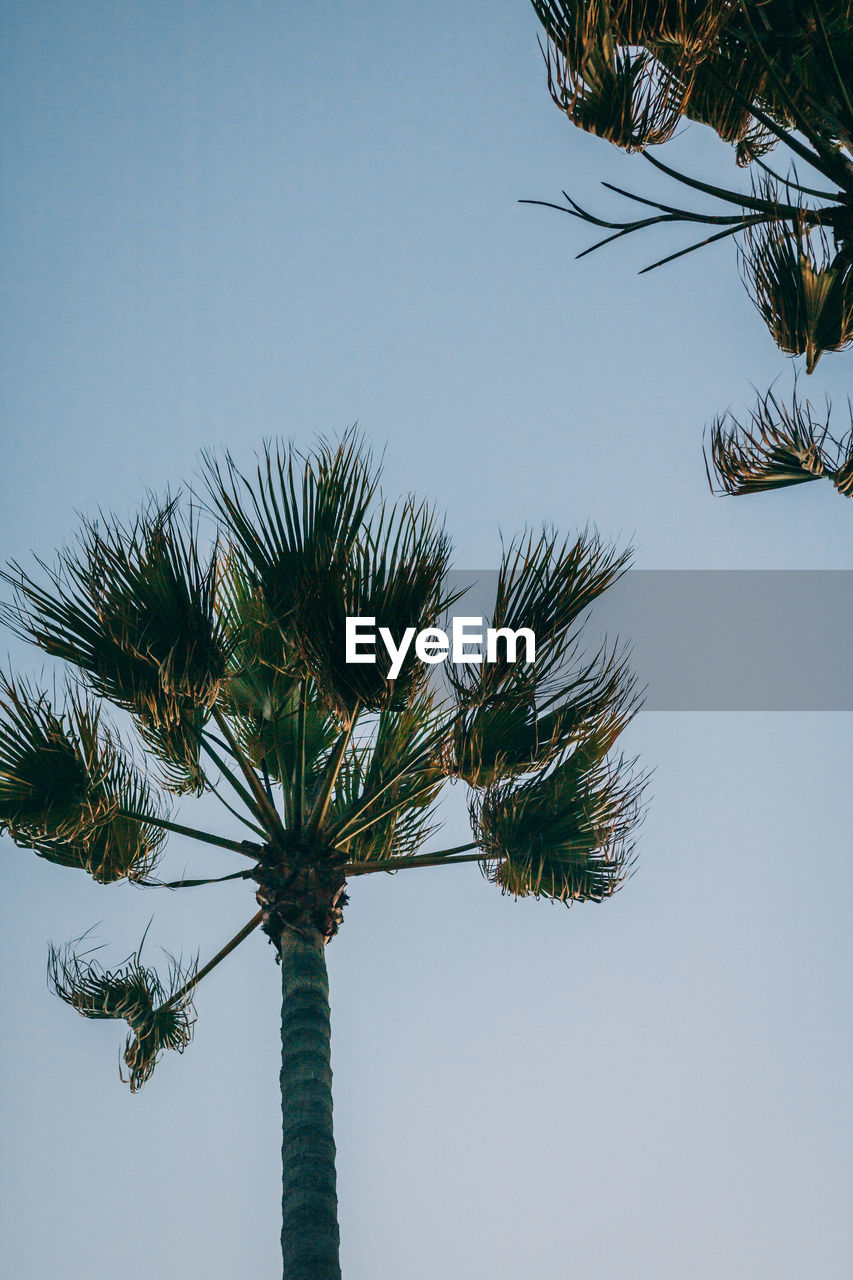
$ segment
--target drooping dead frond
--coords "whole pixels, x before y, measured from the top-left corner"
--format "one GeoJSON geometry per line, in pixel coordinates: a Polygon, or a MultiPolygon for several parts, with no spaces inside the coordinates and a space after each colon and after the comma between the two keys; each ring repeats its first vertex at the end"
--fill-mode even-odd
{"type": "Polygon", "coordinates": [[[710,445],[705,457],[709,480],[713,491],[715,476],[721,493],[739,495],[766,491],[826,478],[831,480],[842,495],[853,496],[853,411],[850,430],[838,439],[830,433],[830,404],[823,422],[816,421],[810,402],[799,402],[795,389],[791,407],[782,404],[772,391],[758,398],[745,423],[729,411],[715,419],[710,430],[710,445]]]}
{"type": "Polygon", "coordinates": [[[778,346],[792,355],[806,354],[806,372],[811,373],[824,351],[840,351],[853,342],[853,263],[842,253],[834,253],[822,228],[809,226],[804,215],[790,222],[760,223],[745,228],[741,247],[744,283],[778,346]]]}
{"type": "Polygon", "coordinates": [[[155,970],[141,965],[138,950],[116,970],[107,970],[93,961],[86,961],[69,947],[59,949],[50,947],[48,964],[48,983],[54,993],[85,1017],[97,1019],[124,1019],[131,1029],[123,1055],[131,1091],[136,1093],[150,1077],[163,1051],[170,1048],[181,1053],[192,1039],[195,1016],[192,994],[195,966],[185,969],[172,959],[168,983],[164,984],[155,970]]]}
{"type": "Polygon", "coordinates": [[[577,127],[601,137],[629,152],[665,142],[671,138],[681,118],[683,107],[683,87],[677,78],[647,53],[626,48],[606,52],[594,47],[578,72],[565,57],[547,55],[548,81],[552,99],[577,127]]]}

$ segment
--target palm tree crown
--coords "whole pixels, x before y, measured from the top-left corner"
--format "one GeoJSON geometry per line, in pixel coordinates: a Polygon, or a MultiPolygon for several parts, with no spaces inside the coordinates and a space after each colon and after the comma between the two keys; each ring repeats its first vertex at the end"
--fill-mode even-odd
{"type": "Polygon", "coordinates": [[[240,932],[203,966],[171,964],[166,979],[141,961],[142,946],[112,970],[69,947],[51,950],[49,972],[55,993],[85,1017],[123,1019],[130,1029],[124,1056],[132,1091],[146,1083],[165,1049],[183,1051],[191,1039],[197,983],[259,926],[268,934],[282,966],[283,1248],[286,1278],[339,1276],[324,946],[341,927],[350,877],[475,861],[502,892],[566,902],[604,900],[628,875],[643,779],[612,751],[638,700],[623,657],[608,647],[584,659],[580,645],[580,615],[623,571],[627,561],[589,533],[567,542],[550,533],[516,539],[503,552],[491,623],[536,630],[536,662],[467,665],[440,682],[410,653],[395,679],[380,648],[375,663],[347,664],[344,639],[347,617],[371,617],[395,634],[436,624],[459,597],[449,586],[450,540],[431,507],[411,499],[389,505],[379,491],[379,470],[361,441],[351,433],[302,457],[293,447],[268,445],[249,476],[229,458],[205,457],[203,506],[150,500],[130,524],[108,517],[86,522],[76,542],[35,576],[14,564],[3,574],[14,595],[4,614],[12,629],[70,668],[69,692],[59,703],[26,680],[7,678],[0,688],[0,827],[17,845],[99,880],[188,888],[211,880],[160,881],[154,873],[170,832],[234,852],[246,865],[221,879],[252,880],[258,909],[240,932]],[[436,803],[443,786],[456,778],[467,785],[473,840],[459,847],[421,851],[436,829],[436,803]],[[246,838],[235,839],[175,820],[174,802],[207,791],[241,820],[246,838]],[[205,543],[200,515],[214,517],[217,536],[205,543]]]}
{"type": "Polygon", "coordinates": [[[644,207],[642,216],[620,221],[596,217],[565,192],[566,205],[551,205],[608,232],[592,249],[651,225],[674,222],[713,228],[710,235],[651,264],[648,271],[716,240],[740,234],[740,258],[744,283],[778,346],[787,353],[804,356],[810,373],[824,351],[839,351],[853,341],[853,6],[846,0],[672,0],[655,4],[632,0],[531,0],[546,35],[545,55],[551,96],[572,123],[646,159],[670,178],[718,202],[719,212],[709,213],[641,197],[604,183],[606,187],[644,207]],[[754,174],[750,192],[732,190],[680,173],[653,156],[649,149],[669,141],[683,119],[704,123],[735,148],[737,163],[754,174]],[[781,142],[793,167],[782,177],[764,159],[781,142]],[[815,175],[801,182],[796,164],[807,165],[815,175]]]}

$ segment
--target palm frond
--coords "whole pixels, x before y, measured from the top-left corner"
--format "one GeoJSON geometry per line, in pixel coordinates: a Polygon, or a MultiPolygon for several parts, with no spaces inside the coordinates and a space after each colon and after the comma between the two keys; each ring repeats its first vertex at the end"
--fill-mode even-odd
{"type": "Polygon", "coordinates": [[[182,1052],[191,1041],[195,1016],[192,994],[196,966],[185,969],[171,959],[169,980],[165,985],[154,969],[143,966],[140,961],[141,948],[115,970],[108,970],[75,954],[72,947],[59,948],[50,947],[48,965],[48,982],[53,992],[83,1016],[96,1019],[124,1019],[130,1028],[123,1056],[129,1073],[128,1080],[132,1092],[138,1091],[151,1076],[163,1050],[170,1049],[182,1052]]]}
{"type": "Polygon", "coordinates": [[[475,837],[487,860],[483,873],[504,892],[516,897],[541,896],[568,903],[575,901],[601,901],[615,893],[630,872],[633,860],[632,834],[640,818],[640,804],[645,779],[634,776],[630,762],[609,760],[607,754],[612,742],[612,726],[603,726],[600,735],[595,729],[565,757],[543,773],[521,780],[501,780],[471,795],[470,810],[475,837]]]}
{"type": "Polygon", "coordinates": [[[790,409],[771,392],[759,397],[744,423],[729,411],[715,419],[710,430],[710,446],[706,454],[706,466],[712,490],[714,473],[721,493],[739,495],[766,491],[826,478],[831,480],[843,496],[853,496],[853,410],[849,432],[837,439],[830,432],[830,404],[823,422],[816,421],[810,402],[800,403],[795,389],[790,409]]]}
{"type": "Polygon", "coordinates": [[[619,708],[623,726],[636,708],[635,686],[624,655],[606,646],[590,658],[582,654],[580,620],[583,614],[625,571],[630,552],[618,554],[593,533],[585,532],[576,539],[560,542],[547,531],[534,540],[532,535],[512,541],[504,552],[498,576],[495,602],[488,624],[499,632],[527,627],[536,635],[536,663],[510,663],[508,649],[498,646],[498,661],[464,666],[448,675],[458,710],[446,747],[446,769],[473,786],[484,786],[499,778],[544,768],[584,734],[608,708],[619,708]]]}
{"type": "Polygon", "coordinates": [[[441,758],[440,715],[429,692],[414,695],[408,707],[380,712],[362,741],[356,741],[342,769],[329,813],[328,826],[332,838],[352,863],[413,855],[437,828],[433,806],[446,777],[441,758]]]}
{"type": "Polygon", "coordinates": [[[601,137],[628,152],[643,150],[646,146],[663,144],[672,137],[682,116],[684,89],[679,79],[646,52],[627,48],[607,50],[595,47],[587,55],[580,71],[576,71],[569,59],[549,51],[546,57],[549,90],[554,101],[577,127],[601,137]]]}
{"type": "Polygon", "coordinates": [[[294,446],[266,443],[252,479],[243,475],[229,454],[222,463],[210,454],[204,456],[204,477],[212,510],[243,557],[276,624],[291,649],[298,674],[307,674],[300,640],[306,609],[318,607],[317,597],[340,575],[366,522],[378,484],[379,472],[359,436],[351,429],[336,447],[324,441],[309,455],[301,455],[294,446]]]}
{"type": "Polygon", "coordinates": [[[14,604],[5,610],[6,620],[17,634],[78,668],[91,689],[132,714],[144,739],[164,763],[166,784],[175,791],[203,789],[204,779],[199,760],[199,731],[219,693],[228,658],[224,634],[215,610],[219,558],[215,547],[207,558],[201,552],[194,517],[182,518],[173,499],[159,505],[152,501],[128,527],[112,517],[85,522],[77,543],[61,553],[56,569],[38,562],[47,579],[42,586],[16,564],[1,576],[14,588],[14,604]]]}
{"type": "Polygon", "coordinates": [[[419,631],[437,622],[459,595],[446,585],[451,549],[449,538],[431,506],[408,499],[389,508],[382,504],[368,525],[364,527],[338,582],[325,592],[323,603],[306,621],[304,640],[306,656],[313,678],[332,709],[345,719],[357,706],[373,712],[392,707],[405,709],[425,686],[430,672],[410,647],[399,672],[391,679],[391,659],[385,645],[377,645],[375,663],[353,664],[346,662],[345,632],[347,617],[375,618],[375,628],[386,628],[398,644],[407,628],[419,631]]]}
{"type": "Polygon", "coordinates": [[[300,675],[300,661],[288,644],[248,566],[239,554],[230,556],[220,601],[230,640],[229,671],[218,704],[228,717],[240,748],[257,769],[266,768],[271,779],[284,785],[286,796],[294,780],[297,754],[301,749],[299,735],[299,708],[303,683],[305,691],[304,754],[308,788],[319,773],[338,732],[338,724],[325,709],[312,680],[300,675]]]}
{"type": "Polygon", "coordinates": [[[138,770],[113,731],[102,725],[100,709],[87,699],[71,694],[65,708],[55,711],[45,695],[22,681],[13,682],[0,677],[0,830],[5,830],[14,842],[55,863],[88,871],[98,882],[107,883],[123,878],[143,879],[152,871],[166,834],[153,820],[163,817],[163,807],[150,781],[138,770]]]}
{"type": "Polygon", "coordinates": [[[390,508],[376,497],[379,474],[358,436],[350,431],[336,448],[326,443],[304,457],[292,447],[267,446],[252,481],[243,476],[229,458],[223,465],[208,457],[206,476],[213,509],[242,554],[265,606],[283,638],[288,670],[312,679],[328,710],[345,724],[357,707],[377,710],[393,702],[405,706],[415,686],[425,678],[421,667],[411,656],[394,682],[388,676],[390,661],[380,648],[375,665],[346,663],[345,633],[348,616],[375,617],[377,626],[387,626],[397,637],[404,626],[422,627],[442,613],[452,598],[444,586],[450,550],[447,535],[428,506],[409,500],[390,508]]]}
{"type": "Polygon", "coordinates": [[[741,249],[744,283],[778,346],[784,351],[794,355],[806,354],[806,372],[811,373],[825,351],[839,351],[853,343],[853,265],[843,253],[832,254],[825,235],[820,227],[810,233],[804,217],[790,223],[758,224],[745,228],[741,249]]]}

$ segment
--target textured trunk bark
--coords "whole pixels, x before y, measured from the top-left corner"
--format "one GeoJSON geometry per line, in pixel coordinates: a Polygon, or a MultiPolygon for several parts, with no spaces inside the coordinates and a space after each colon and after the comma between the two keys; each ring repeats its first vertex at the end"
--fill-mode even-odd
{"type": "Polygon", "coordinates": [[[328,983],[323,940],[318,933],[311,938],[286,928],[281,938],[282,1005],[282,1050],[281,1085],[283,1125],[282,1161],[283,1165],[282,1232],[283,1280],[340,1280],[339,1239],[332,1109],[328,983]]]}

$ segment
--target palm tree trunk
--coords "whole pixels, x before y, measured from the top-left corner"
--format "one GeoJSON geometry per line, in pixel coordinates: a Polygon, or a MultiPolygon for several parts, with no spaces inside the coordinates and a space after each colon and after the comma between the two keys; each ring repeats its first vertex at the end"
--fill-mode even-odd
{"type": "Polygon", "coordinates": [[[283,1126],[282,1160],[283,1164],[282,1229],[283,1280],[340,1280],[339,1239],[332,1112],[328,983],[323,940],[319,933],[310,936],[285,928],[281,942],[282,997],[282,1050],[281,1083],[283,1126]]]}

